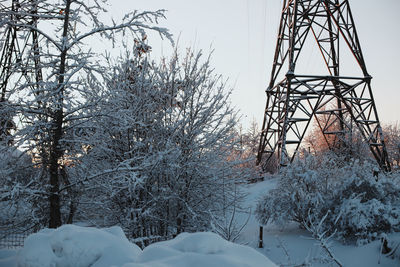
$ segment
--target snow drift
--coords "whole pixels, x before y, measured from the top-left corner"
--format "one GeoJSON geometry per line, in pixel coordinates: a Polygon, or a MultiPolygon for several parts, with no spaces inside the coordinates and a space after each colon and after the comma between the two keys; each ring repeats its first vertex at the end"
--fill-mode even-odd
{"type": "Polygon", "coordinates": [[[202,266],[213,267],[227,266],[232,267],[261,267],[276,266],[266,257],[252,248],[235,244],[225,240],[216,234],[208,232],[201,232],[199,233],[183,233],[179,235],[173,240],[156,243],[145,248],[136,263],[124,265],[124,267],[140,267],[144,266],[161,267],[173,266],[176,267],[204,267],[202,266]]]}
{"type": "MultiPolygon", "coordinates": [[[[21,267],[89,267],[108,267],[112,266],[135,267],[149,266],[156,267],[182,267],[186,266],[195,267],[199,266],[216,267],[241,267],[276,266],[266,257],[252,248],[228,242],[217,235],[209,232],[191,233],[182,233],[173,240],[155,243],[147,247],[143,251],[137,246],[129,242],[120,227],[114,227],[102,229],[83,227],[72,225],[65,225],[57,229],[45,229],[35,234],[30,235],[26,240],[23,247],[15,256],[15,265],[21,267]]],[[[6,261],[10,264],[10,258],[6,261]]]]}
{"type": "Polygon", "coordinates": [[[106,266],[121,266],[126,263],[134,261],[141,254],[141,249],[128,241],[120,227],[114,227],[101,229],[82,227],[71,225],[65,225],[55,230],[51,229],[45,229],[37,233],[31,235],[24,241],[24,247],[17,253],[17,262],[19,267],[51,267],[55,266],[60,267],[80,267],[91,266],[95,267],[106,266]]]}

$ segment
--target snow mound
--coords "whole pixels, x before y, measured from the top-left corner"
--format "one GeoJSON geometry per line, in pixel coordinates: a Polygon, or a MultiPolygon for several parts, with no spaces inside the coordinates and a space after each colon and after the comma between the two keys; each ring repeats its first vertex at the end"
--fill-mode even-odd
{"type": "Polygon", "coordinates": [[[179,235],[173,240],[155,243],[145,248],[136,263],[125,264],[124,267],[141,267],[145,266],[160,267],[205,267],[219,267],[223,266],[236,267],[261,267],[276,266],[266,257],[252,248],[245,246],[239,245],[226,241],[216,234],[208,232],[201,232],[197,233],[183,233],[179,235]]]}
{"type": "MultiPolygon", "coordinates": [[[[216,234],[208,232],[190,233],[182,233],[173,240],[155,243],[142,250],[137,246],[129,242],[120,227],[113,227],[105,229],[100,229],[70,225],[64,225],[57,229],[46,229],[31,235],[25,240],[24,247],[18,251],[16,258],[16,266],[21,267],[109,267],[113,266],[126,267],[142,267],[146,266],[157,267],[206,267],[263,267],[276,266],[266,257],[252,248],[228,242],[216,234]]],[[[10,257],[6,261],[10,263],[10,257]]]]}
{"type": "Polygon", "coordinates": [[[16,252],[15,250],[1,249],[0,250],[0,267],[12,267],[16,266],[15,258],[16,256],[16,252]]]}
{"type": "Polygon", "coordinates": [[[45,229],[35,234],[30,235],[24,242],[24,247],[17,253],[17,262],[19,267],[84,267],[88,266],[99,267],[121,266],[126,263],[135,261],[141,252],[141,249],[128,241],[120,227],[113,227],[105,229],[100,229],[70,225],[64,225],[57,229],[45,229]]]}

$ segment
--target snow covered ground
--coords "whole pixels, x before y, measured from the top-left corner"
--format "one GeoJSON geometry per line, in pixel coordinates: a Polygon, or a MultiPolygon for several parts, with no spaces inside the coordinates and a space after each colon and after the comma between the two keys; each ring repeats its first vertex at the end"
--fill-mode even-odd
{"type": "Polygon", "coordinates": [[[276,265],[263,255],[250,247],[236,244],[227,241],[215,234],[207,232],[199,233],[182,233],[172,240],[156,243],[146,247],[143,251],[137,246],[129,242],[120,227],[113,227],[105,229],[100,229],[70,225],[65,225],[55,230],[46,229],[29,236],[26,240],[23,248],[18,251],[1,251],[0,258],[0,267],[7,267],[15,266],[24,267],[108,267],[112,266],[131,267],[149,266],[154,267],[200,267],[204,266],[211,267],[222,267],[226,266],[233,267],[272,267],[276,265]]]}
{"type": "MultiPolygon", "coordinates": [[[[269,225],[264,227],[264,248],[258,249],[259,224],[252,213],[249,219],[247,214],[243,213],[238,215],[236,219],[238,224],[248,221],[242,232],[238,241],[241,245],[231,243],[224,240],[214,233],[208,233],[180,234],[173,240],[156,243],[147,247],[143,250],[128,241],[120,227],[100,229],[70,225],[63,226],[56,230],[46,229],[27,238],[25,242],[25,247],[18,251],[12,250],[0,250],[0,267],[24,266],[28,267],[67,266],[112,266],[135,267],[145,266],[164,267],[205,266],[209,267],[276,266],[337,266],[330,258],[325,256],[323,249],[311,237],[309,233],[300,229],[294,224],[285,226],[269,225]]],[[[389,267],[400,266],[400,260],[388,258],[379,254],[381,244],[378,240],[362,246],[344,245],[332,239],[331,249],[336,259],[340,261],[344,266],[359,267],[371,267],[376,266],[389,267]]],[[[253,212],[258,199],[269,190],[275,187],[277,181],[273,179],[244,186],[247,193],[245,204],[253,212]]],[[[400,233],[387,235],[389,239],[400,243],[400,233]]]]}
{"type": "MultiPolygon", "coordinates": [[[[264,243],[264,248],[258,249],[259,225],[253,214],[243,230],[240,238],[239,243],[246,244],[256,249],[277,264],[281,266],[337,266],[329,258],[324,256],[324,252],[319,245],[317,241],[313,240],[308,232],[300,229],[294,224],[285,226],[269,225],[265,226],[263,235],[264,243]],[[307,263],[310,265],[301,265],[307,263]]],[[[375,241],[365,245],[361,246],[344,245],[334,240],[331,240],[331,249],[337,259],[345,266],[358,267],[373,267],[377,266],[388,267],[400,266],[400,259],[394,260],[379,254],[381,244],[380,241],[375,241]]],[[[265,194],[271,189],[275,187],[277,180],[272,179],[257,183],[248,185],[244,188],[248,196],[245,202],[245,206],[250,207],[253,212],[258,199],[265,194]]],[[[388,234],[388,239],[400,242],[400,233],[388,234]]],[[[238,218],[238,223],[245,222],[248,215],[242,213],[238,218]]]]}

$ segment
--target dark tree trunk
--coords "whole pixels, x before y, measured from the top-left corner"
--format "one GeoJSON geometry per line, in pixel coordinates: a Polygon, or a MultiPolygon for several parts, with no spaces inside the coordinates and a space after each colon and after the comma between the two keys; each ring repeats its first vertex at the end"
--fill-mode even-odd
{"type": "Polygon", "coordinates": [[[176,234],[178,235],[178,234],[182,233],[182,219],[179,217],[178,217],[176,222],[177,224],[177,230],[176,234]]]}
{"type": "Polygon", "coordinates": [[[63,150],[60,146],[60,141],[63,136],[63,121],[64,113],[63,115],[64,82],[64,76],[66,72],[66,57],[68,48],[67,45],[69,19],[71,0],[67,0],[66,4],[63,30],[62,39],[62,43],[60,57],[60,64],[58,78],[58,85],[56,88],[55,110],[53,114],[53,126],[51,136],[50,158],[49,162],[50,182],[50,195],[49,199],[50,203],[50,213],[49,228],[58,228],[62,223],[61,219],[60,202],[59,190],[60,176],[59,170],[60,168],[59,161],[63,155],[63,150]]]}
{"type": "Polygon", "coordinates": [[[176,223],[177,229],[176,233],[177,235],[183,232],[183,209],[181,203],[179,201],[181,200],[178,200],[177,209],[177,214],[176,223]]]}

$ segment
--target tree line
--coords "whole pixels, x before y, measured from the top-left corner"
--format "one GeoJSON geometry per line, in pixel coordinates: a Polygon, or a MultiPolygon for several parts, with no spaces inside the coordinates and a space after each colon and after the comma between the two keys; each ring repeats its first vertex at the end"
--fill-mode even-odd
{"type": "MultiPolygon", "coordinates": [[[[254,168],[246,165],[250,157],[243,154],[238,129],[238,114],[229,101],[230,91],[225,80],[212,69],[209,55],[189,49],[181,55],[176,48],[172,55],[157,62],[151,59],[146,31],[155,31],[163,38],[173,41],[169,32],[156,23],[165,17],[165,11],[143,12],[135,11],[126,15],[121,22],[104,23],[99,19],[105,11],[103,1],[82,2],[77,0],[54,1],[37,0],[5,2],[1,7],[1,35],[6,36],[7,31],[16,33],[18,41],[33,40],[1,67],[9,71],[9,79],[0,104],[1,122],[0,132],[1,150],[1,224],[3,228],[24,230],[46,227],[54,228],[66,223],[84,222],[99,226],[120,224],[130,238],[143,240],[166,237],[185,231],[209,229],[219,221],[226,211],[236,206],[239,197],[237,185],[254,175],[254,168]],[[131,41],[118,59],[96,54],[90,45],[93,40],[103,40],[112,43],[122,42],[128,35],[131,41]]],[[[4,44],[10,40],[5,37],[1,40],[4,44]]]]}

